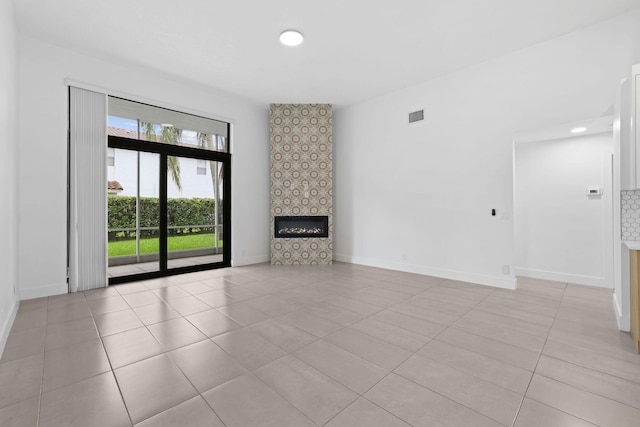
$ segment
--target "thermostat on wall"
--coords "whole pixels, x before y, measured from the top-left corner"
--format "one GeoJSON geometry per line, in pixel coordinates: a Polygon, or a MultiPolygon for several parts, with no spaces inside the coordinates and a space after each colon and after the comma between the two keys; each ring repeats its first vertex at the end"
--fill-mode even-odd
{"type": "Polygon", "coordinates": [[[589,196],[601,196],[603,192],[602,188],[598,187],[588,187],[586,190],[586,195],[589,196]]]}

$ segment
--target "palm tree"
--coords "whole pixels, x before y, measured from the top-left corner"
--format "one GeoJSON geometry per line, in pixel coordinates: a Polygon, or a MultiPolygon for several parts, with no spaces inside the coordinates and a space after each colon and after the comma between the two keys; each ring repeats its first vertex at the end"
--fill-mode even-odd
{"type": "MultiPolygon", "coordinates": [[[[214,224],[215,244],[216,248],[218,247],[219,235],[219,219],[220,205],[223,177],[223,164],[219,162],[209,161],[209,165],[214,195],[214,207],[215,213],[214,224]]],[[[198,145],[203,148],[214,151],[226,151],[226,139],[225,137],[198,132],[197,137],[198,145]]]]}
{"type": "MultiPolygon", "coordinates": [[[[156,135],[156,128],[154,124],[147,122],[140,122],[140,125],[146,136],[146,141],[156,141],[167,144],[176,145],[181,142],[182,134],[182,130],[171,126],[162,126],[160,135],[156,135]]],[[[181,173],[179,159],[174,156],[167,156],[167,170],[179,191],[182,191],[181,179],[180,177],[181,173]]]]}
{"type": "MultiPolygon", "coordinates": [[[[213,151],[226,151],[226,138],[221,136],[198,132],[197,137],[198,145],[203,148],[213,151]]],[[[223,177],[223,164],[218,162],[210,161],[209,165],[214,193],[214,198],[218,198],[223,177]]]]}
{"type": "MultiPolygon", "coordinates": [[[[214,195],[214,223],[215,245],[217,249],[219,238],[219,216],[223,177],[223,164],[219,162],[209,161],[209,165],[214,195]]],[[[156,126],[151,123],[145,122],[140,122],[141,128],[145,134],[148,141],[158,141],[162,143],[176,145],[181,142],[182,134],[182,130],[171,126],[163,126],[160,135],[156,135],[156,126]]],[[[226,151],[226,138],[222,136],[208,134],[201,132],[197,132],[197,141],[199,146],[205,149],[215,151],[226,151]]],[[[182,191],[181,178],[181,171],[178,157],[167,156],[167,170],[179,191],[182,191]]]]}

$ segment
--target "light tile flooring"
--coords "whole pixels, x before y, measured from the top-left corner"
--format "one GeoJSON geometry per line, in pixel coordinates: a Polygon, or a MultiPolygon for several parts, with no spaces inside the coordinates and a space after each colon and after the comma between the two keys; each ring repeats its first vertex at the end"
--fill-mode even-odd
{"type": "Polygon", "coordinates": [[[517,292],[391,271],[339,263],[322,267],[280,267],[260,265],[211,271],[111,287],[107,289],[22,302],[0,365],[0,426],[219,426],[236,427],[266,426],[393,427],[400,426],[487,427],[509,426],[528,427],[640,426],[640,357],[634,352],[629,335],[616,330],[610,292],[571,284],[522,279],[517,292]]]}

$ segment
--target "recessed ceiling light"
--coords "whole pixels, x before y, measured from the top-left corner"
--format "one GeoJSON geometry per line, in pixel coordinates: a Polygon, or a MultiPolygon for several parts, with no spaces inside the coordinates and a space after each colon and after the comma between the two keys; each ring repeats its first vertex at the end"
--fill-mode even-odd
{"type": "Polygon", "coordinates": [[[286,30],[281,33],[279,38],[281,43],[287,46],[295,46],[300,45],[303,41],[303,35],[299,31],[293,30],[286,30]]]}
{"type": "Polygon", "coordinates": [[[586,131],[588,129],[585,127],[577,127],[572,129],[571,128],[571,133],[582,133],[586,131]]]}

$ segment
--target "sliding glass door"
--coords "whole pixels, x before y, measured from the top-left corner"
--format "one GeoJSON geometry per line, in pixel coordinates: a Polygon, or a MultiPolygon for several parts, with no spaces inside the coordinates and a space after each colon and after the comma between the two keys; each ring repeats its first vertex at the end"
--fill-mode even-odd
{"type": "Polygon", "coordinates": [[[226,266],[230,266],[230,155],[228,151],[228,124],[198,117],[161,109],[110,97],[107,164],[108,186],[108,222],[109,280],[110,284],[226,266]],[[171,122],[181,123],[182,127],[178,127],[171,122]]]}

